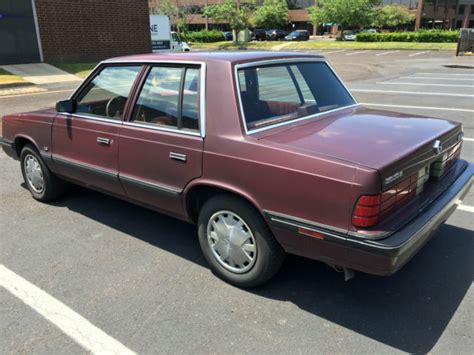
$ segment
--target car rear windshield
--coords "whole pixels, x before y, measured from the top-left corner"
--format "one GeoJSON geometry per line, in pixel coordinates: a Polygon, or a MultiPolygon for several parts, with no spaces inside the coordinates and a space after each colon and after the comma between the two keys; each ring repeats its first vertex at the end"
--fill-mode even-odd
{"type": "Polygon", "coordinates": [[[238,79],[242,106],[248,131],[254,130],[340,108],[355,104],[354,100],[350,94],[325,62],[298,62],[292,63],[246,67],[238,70],[238,79]]]}

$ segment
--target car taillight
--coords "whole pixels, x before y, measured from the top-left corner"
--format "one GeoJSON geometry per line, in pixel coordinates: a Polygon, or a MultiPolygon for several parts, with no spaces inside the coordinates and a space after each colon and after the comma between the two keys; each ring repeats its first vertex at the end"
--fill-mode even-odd
{"type": "Polygon", "coordinates": [[[352,220],[353,225],[357,227],[371,227],[375,225],[379,222],[380,212],[381,198],[381,194],[377,195],[364,195],[360,197],[355,207],[353,215],[352,220]]]}

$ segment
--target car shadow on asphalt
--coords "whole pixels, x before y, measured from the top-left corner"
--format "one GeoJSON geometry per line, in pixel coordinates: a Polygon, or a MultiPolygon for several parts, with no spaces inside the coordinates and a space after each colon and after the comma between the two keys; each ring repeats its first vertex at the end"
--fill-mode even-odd
{"type": "MultiPolygon", "coordinates": [[[[265,286],[247,291],[266,298],[293,303],[303,310],[331,322],[394,348],[411,353],[427,353],[433,348],[456,311],[472,283],[474,266],[474,239],[471,231],[450,225],[443,225],[432,239],[402,270],[390,277],[380,277],[357,273],[355,279],[345,283],[343,276],[322,263],[294,256],[288,256],[281,271],[265,286]]],[[[207,267],[200,250],[194,226],[123,201],[78,187],[66,197],[53,205],[65,207],[103,224],[202,266],[207,267]]]]}
{"type": "Polygon", "coordinates": [[[474,259],[474,240],[472,231],[449,225],[443,225],[428,244],[400,271],[390,277],[380,277],[357,273],[355,279],[345,283],[342,275],[335,274],[331,268],[310,260],[296,257],[289,257],[282,270],[273,281],[260,290],[255,292],[261,296],[291,302],[304,310],[377,341],[409,353],[428,353],[437,342],[462,301],[473,281],[474,259]]]}

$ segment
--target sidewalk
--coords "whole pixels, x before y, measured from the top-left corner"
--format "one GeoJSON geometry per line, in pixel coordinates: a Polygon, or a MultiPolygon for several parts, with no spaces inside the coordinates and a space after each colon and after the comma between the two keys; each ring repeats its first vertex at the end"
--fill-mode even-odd
{"type": "Polygon", "coordinates": [[[44,63],[36,63],[32,64],[6,65],[0,66],[4,70],[16,75],[23,77],[23,79],[36,85],[55,83],[61,82],[80,81],[82,80],[78,77],[61,70],[51,65],[44,63]]]}

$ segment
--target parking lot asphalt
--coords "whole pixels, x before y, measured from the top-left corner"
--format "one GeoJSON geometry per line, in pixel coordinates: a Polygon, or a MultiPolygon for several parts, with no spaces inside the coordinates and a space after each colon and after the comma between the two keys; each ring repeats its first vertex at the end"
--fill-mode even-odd
{"type": "MultiPolygon", "coordinates": [[[[433,238],[405,268],[389,278],[357,274],[355,279],[345,282],[342,276],[324,264],[293,256],[288,257],[280,273],[266,286],[252,290],[241,290],[226,284],[211,274],[201,254],[193,226],[99,193],[77,188],[55,204],[41,204],[33,200],[22,182],[19,164],[1,152],[0,157],[0,286],[0,338],[0,353],[83,353],[88,341],[109,350],[116,349],[140,353],[376,353],[443,353],[469,354],[474,347],[474,290],[472,286],[474,265],[474,190],[469,193],[464,203],[439,230],[433,238]],[[90,322],[89,332],[80,335],[76,325],[90,322]],[[23,291],[38,295],[33,299],[26,298],[23,291]]],[[[450,119],[464,123],[465,139],[462,157],[474,163],[474,70],[468,69],[474,62],[468,58],[454,58],[450,52],[426,53],[410,57],[407,51],[384,54],[374,51],[350,55],[356,51],[333,52],[324,54],[345,80],[358,100],[371,107],[450,119]]],[[[0,115],[43,108],[67,96],[78,83],[46,86],[49,91],[30,95],[0,97],[0,115]]]]}

